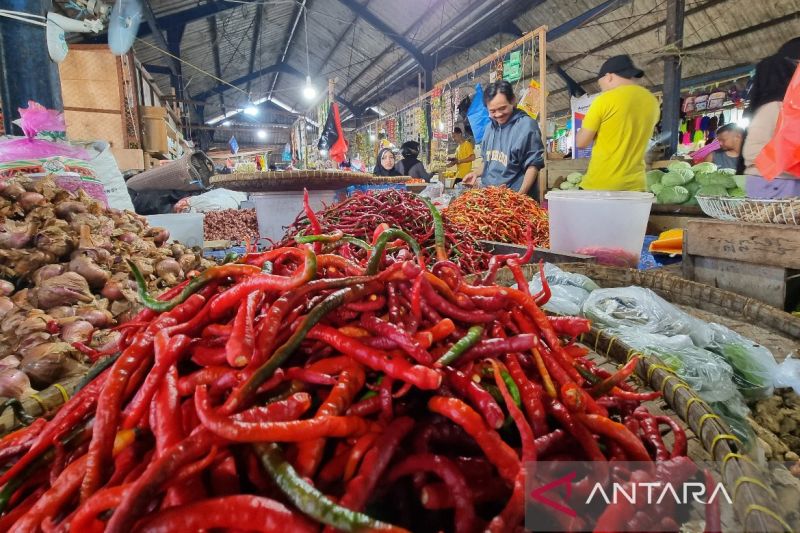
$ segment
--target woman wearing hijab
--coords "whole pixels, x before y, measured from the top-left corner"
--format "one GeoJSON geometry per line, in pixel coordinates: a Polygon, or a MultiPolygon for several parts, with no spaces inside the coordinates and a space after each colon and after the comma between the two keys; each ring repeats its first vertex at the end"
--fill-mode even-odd
{"type": "Polygon", "coordinates": [[[783,45],[776,54],[763,59],[757,66],[749,96],[750,102],[749,109],[751,118],[742,151],[747,196],[753,198],[783,198],[800,196],[800,177],[784,173],[771,180],[764,180],[755,164],[755,160],[763,148],[773,137],[784,97],[790,82],[800,61],[800,38],[794,38],[783,45]]]}
{"type": "Polygon", "coordinates": [[[420,151],[420,146],[418,142],[414,141],[407,141],[401,145],[401,152],[403,159],[397,163],[395,168],[400,175],[407,176],[414,178],[422,179],[429,183],[431,176],[426,170],[423,164],[418,158],[420,151]]]}
{"type": "Polygon", "coordinates": [[[373,174],[377,176],[398,176],[402,175],[395,169],[395,157],[390,148],[384,148],[379,151],[376,165],[374,169],[373,174]]]}

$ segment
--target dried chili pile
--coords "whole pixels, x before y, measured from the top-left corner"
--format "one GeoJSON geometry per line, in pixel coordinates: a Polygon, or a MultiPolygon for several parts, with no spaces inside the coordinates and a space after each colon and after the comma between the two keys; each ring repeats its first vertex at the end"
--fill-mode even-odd
{"type": "MultiPolygon", "coordinates": [[[[553,459],[667,461],[659,464],[678,477],[687,471],[685,434],[671,419],[651,415],[640,403],[660,393],[637,393],[626,381],[638,363],[635,358],[613,376],[593,365],[573,340],[590,326],[584,318],[547,317],[538,307],[549,298],[549,289],[529,295],[517,255],[496,258],[485,277],[470,284],[447,255],[441,224],[437,224],[436,260],[429,268],[417,242],[406,232],[392,227],[370,241],[369,255],[357,262],[319,249],[349,238],[340,232],[299,237],[299,245],[244,256],[236,263],[216,266],[155,299],[142,286],[140,295],[147,309],[121,328],[120,354],[102,358],[96,375],[49,421],[41,420],[0,440],[0,531],[191,531],[218,527],[259,531],[348,531],[514,531],[521,527],[524,511],[523,463],[553,459]],[[503,264],[521,281],[519,290],[497,286],[493,280],[503,264]],[[663,442],[661,426],[675,433],[671,451],[663,442]]],[[[642,516],[624,502],[604,508],[596,522],[610,532],[622,521],[647,528],[667,520],[654,511],[642,516]]],[[[585,528],[578,517],[565,521],[563,531],[585,528]]]]}
{"type": "MultiPolygon", "coordinates": [[[[341,202],[332,205],[316,213],[321,232],[328,233],[338,230],[348,235],[364,240],[370,240],[374,233],[384,227],[402,228],[418,242],[425,249],[432,253],[434,245],[434,221],[430,211],[421,197],[412,193],[395,189],[377,191],[359,192],[341,202]]],[[[490,255],[481,248],[480,244],[474,236],[445,222],[445,235],[450,243],[451,259],[467,274],[480,272],[486,269],[490,255]]],[[[288,229],[279,246],[292,245],[297,235],[307,234],[312,230],[307,208],[288,229]]],[[[340,253],[348,257],[353,256],[363,257],[363,253],[354,243],[343,243],[340,253]]]]}
{"type": "Polygon", "coordinates": [[[533,236],[538,247],[549,248],[549,231],[548,214],[537,202],[528,196],[517,193],[505,187],[487,187],[467,191],[452,202],[443,212],[444,220],[454,227],[469,234],[478,239],[517,244],[526,244],[526,231],[529,225],[533,228],[533,236]]]}

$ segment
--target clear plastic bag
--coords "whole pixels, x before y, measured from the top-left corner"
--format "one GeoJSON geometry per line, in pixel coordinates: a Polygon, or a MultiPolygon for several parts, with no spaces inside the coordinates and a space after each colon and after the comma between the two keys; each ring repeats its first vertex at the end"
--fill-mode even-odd
{"type": "Polygon", "coordinates": [[[792,387],[797,394],[800,394],[800,360],[790,355],[781,363],[775,367],[773,377],[775,386],[785,388],[792,387]]]}
{"type": "Polygon", "coordinates": [[[769,397],[773,392],[773,381],[778,365],[772,354],[768,349],[737,333],[724,326],[710,322],[709,326],[713,333],[713,339],[707,349],[723,357],[734,369],[734,382],[747,400],[756,400],[769,397]]]}
{"type": "Polygon", "coordinates": [[[720,356],[712,352],[695,346],[691,338],[685,335],[664,336],[666,335],[643,333],[639,328],[623,327],[615,329],[615,333],[622,341],[641,352],[657,356],[684,381],[707,401],[726,401],[739,395],[734,384],[734,372],[731,366],[720,356]]]}
{"type": "MultiPolygon", "coordinates": [[[[553,264],[545,263],[544,268],[545,277],[550,287],[551,297],[543,307],[544,310],[562,315],[579,316],[584,302],[588,297],[590,292],[599,288],[591,279],[583,275],[565,272],[553,264]]],[[[542,289],[541,276],[535,275],[529,283],[529,291],[533,294],[539,293],[542,289]]]]}
{"type": "Polygon", "coordinates": [[[639,287],[627,287],[621,288],[601,289],[593,291],[582,307],[584,315],[595,323],[609,328],[632,327],[643,333],[661,334],[670,337],[677,335],[689,335],[696,347],[704,348],[712,342],[714,332],[705,322],[687,314],[660,297],[651,290],[639,287]]]}

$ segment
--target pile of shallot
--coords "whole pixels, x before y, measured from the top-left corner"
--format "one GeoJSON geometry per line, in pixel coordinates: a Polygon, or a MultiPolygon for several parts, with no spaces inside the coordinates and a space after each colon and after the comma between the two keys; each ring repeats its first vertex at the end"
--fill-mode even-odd
{"type": "Polygon", "coordinates": [[[86,370],[83,354],[74,346],[80,344],[100,348],[116,341],[118,333],[106,329],[126,320],[138,311],[137,289],[125,260],[132,260],[145,275],[151,290],[157,291],[178,284],[189,271],[205,267],[208,263],[200,255],[179,244],[167,244],[168,232],[161,228],[149,227],[145,219],[133,213],[107,209],[80,191],[75,195],[57,187],[52,179],[35,180],[21,176],[0,182],[0,397],[20,399],[39,389],[86,370]]]}
{"type": "Polygon", "coordinates": [[[256,213],[255,209],[226,209],[224,210],[206,212],[204,216],[204,238],[208,241],[222,240],[241,241],[249,240],[252,244],[259,240],[259,233],[256,213]]]}

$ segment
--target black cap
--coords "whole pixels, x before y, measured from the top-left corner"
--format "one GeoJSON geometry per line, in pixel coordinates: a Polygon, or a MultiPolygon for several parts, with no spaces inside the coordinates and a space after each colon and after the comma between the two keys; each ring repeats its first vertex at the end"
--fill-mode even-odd
{"type": "Polygon", "coordinates": [[[599,72],[599,78],[609,73],[613,73],[627,79],[634,78],[643,78],[644,72],[636,67],[635,67],[629,55],[618,55],[610,58],[603,63],[599,72]]]}

